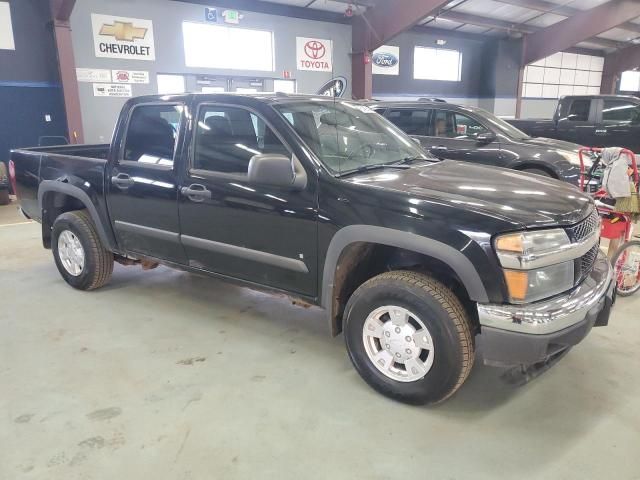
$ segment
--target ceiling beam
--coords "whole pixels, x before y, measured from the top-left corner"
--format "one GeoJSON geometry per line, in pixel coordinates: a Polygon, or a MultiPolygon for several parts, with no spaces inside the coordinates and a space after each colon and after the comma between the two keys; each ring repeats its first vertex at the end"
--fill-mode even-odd
{"type": "MultiPolygon", "coordinates": [[[[583,11],[582,10],[567,6],[555,4],[546,0],[497,0],[498,2],[515,6],[517,6],[545,13],[551,13],[567,17],[573,16],[583,11]]],[[[640,33],[640,25],[632,22],[625,22],[620,24],[617,28],[637,33],[640,33]]]]}
{"type": "Polygon", "coordinates": [[[527,36],[524,47],[523,64],[529,64],[557,52],[565,50],[574,46],[578,43],[592,38],[606,31],[617,27],[621,24],[640,16],[640,3],[636,0],[614,0],[591,9],[583,11],[575,15],[527,36]]]}
{"type": "Polygon", "coordinates": [[[396,1],[379,2],[373,7],[368,9],[362,14],[354,17],[353,48],[354,52],[372,51],[385,44],[388,40],[418,24],[424,18],[446,5],[451,0],[403,0],[402,8],[398,8],[396,1]]]}
{"type": "MultiPolygon", "coordinates": [[[[468,24],[510,32],[515,32],[525,34],[532,34],[542,30],[540,27],[517,23],[469,14],[448,10],[440,13],[438,17],[460,23],[468,24]]],[[[599,46],[604,49],[616,49],[620,48],[621,43],[612,40],[600,38],[593,38],[588,41],[599,46]]],[[[429,25],[437,26],[437,19],[435,23],[429,25]]]]}

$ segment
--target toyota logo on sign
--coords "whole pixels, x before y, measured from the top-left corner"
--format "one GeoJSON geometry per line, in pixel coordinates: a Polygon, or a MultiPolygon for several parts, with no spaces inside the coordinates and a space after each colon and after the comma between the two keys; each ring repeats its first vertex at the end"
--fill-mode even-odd
{"type": "Polygon", "coordinates": [[[332,72],[332,41],[327,39],[300,37],[296,37],[296,61],[298,70],[302,70],[322,72],[332,72]]]}
{"type": "Polygon", "coordinates": [[[308,57],[315,60],[323,58],[326,52],[325,46],[320,42],[316,40],[312,40],[307,42],[304,47],[305,53],[308,57]]]}

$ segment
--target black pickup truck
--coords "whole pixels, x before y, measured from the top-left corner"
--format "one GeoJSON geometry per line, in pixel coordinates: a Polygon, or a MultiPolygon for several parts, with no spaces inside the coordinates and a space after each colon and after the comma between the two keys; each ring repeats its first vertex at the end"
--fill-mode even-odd
{"type": "Polygon", "coordinates": [[[549,120],[526,119],[506,120],[517,128],[534,137],[543,137],[564,140],[592,147],[624,147],[640,155],[640,99],[632,96],[608,95],[599,95],[595,96],[564,96],[559,101],[553,118],[549,120]]]}
{"type": "Polygon", "coordinates": [[[412,404],[444,401],[462,385],[473,366],[475,349],[482,348],[484,362],[499,365],[532,365],[553,360],[583,339],[594,325],[607,325],[613,295],[610,264],[599,250],[599,223],[592,199],[565,183],[535,175],[453,161],[435,161],[401,131],[364,105],[330,98],[277,95],[216,95],[148,96],[130,100],[123,109],[111,144],[14,150],[10,157],[23,213],[41,223],[44,248],[51,248],[60,275],[73,287],[90,291],[109,281],[114,262],[150,267],[158,263],[235,281],[250,287],[285,293],[324,308],[332,334],[344,333],[349,356],[362,377],[381,393],[412,404]]]}

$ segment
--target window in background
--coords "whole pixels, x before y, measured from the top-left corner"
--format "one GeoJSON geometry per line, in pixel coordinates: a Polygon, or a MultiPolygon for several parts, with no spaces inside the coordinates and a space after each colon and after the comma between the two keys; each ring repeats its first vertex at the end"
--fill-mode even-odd
{"type": "Polygon", "coordinates": [[[620,90],[626,92],[640,92],[640,71],[626,71],[622,72],[620,82],[620,90]]]}
{"type": "Polygon", "coordinates": [[[420,47],[414,47],[414,79],[450,81],[461,81],[461,71],[462,57],[461,52],[454,50],[420,47]]]}
{"type": "Polygon", "coordinates": [[[579,99],[573,101],[569,109],[566,120],[577,122],[588,122],[589,114],[591,103],[590,99],[579,99]]]}
{"type": "Polygon", "coordinates": [[[636,124],[640,123],[640,107],[630,102],[619,100],[605,100],[602,112],[603,122],[607,123],[628,124],[636,124]]]}
{"type": "Polygon", "coordinates": [[[429,112],[428,110],[398,109],[391,109],[386,118],[393,123],[399,128],[410,135],[418,135],[422,136],[427,135],[427,120],[429,112]]]}
{"type": "Polygon", "coordinates": [[[8,2],[0,1],[0,49],[15,50],[15,46],[11,19],[10,6],[8,2]]]}
{"type": "Polygon", "coordinates": [[[275,79],[274,82],[274,91],[283,93],[292,94],[296,93],[296,80],[287,80],[275,79]]]}
{"type": "Polygon", "coordinates": [[[185,84],[185,79],[183,75],[178,75],[158,74],[157,77],[158,90],[158,94],[164,95],[167,94],[176,94],[185,93],[186,89],[185,84]]]}
{"type": "Polygon", "coordinates": [[[185,57],[185,63],[189,67],[263,71],[274,71],[273,33],[269,31],[256,30],[188,22],[183,22],[183,34],[185,57]]]}
{"type": "Polygon", "coordinates": [[[523,98],[543,98],[556,99],[566,95],[577,95],[598,94],[600,90],[604,61],[604,57],[560,52],[528,65],[525,69],[523,85],[523,98]]]}

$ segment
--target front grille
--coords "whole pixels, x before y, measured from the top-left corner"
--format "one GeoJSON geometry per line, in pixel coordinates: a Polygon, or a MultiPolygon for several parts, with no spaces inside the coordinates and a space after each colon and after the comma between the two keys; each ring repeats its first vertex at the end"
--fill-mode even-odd
{"type": "Polygon", "coordinates": [[[598,243],[579,259],[579,265],[577,265],[577,283],[579,283],[590,273],[592,269],[598,254],[599,247],[598,243]]]}
{"type": "MultiPolygon", "coordinates": [[[[584,220],[578,224],[566,229],[567,234],[573,243],[579,242],[591,235],[594,231],[598,231],[600,227],[600,218],[595,208],[594,211],[584,220]]],[[[595,244],[586,254],[575,260],[575,284],[582,282],[586,276],[590,273],[596,260],[599,248],[599,244],[595,244]]]]}
{"type": "Polygon", "coordinates": [[[591,234],[595,230],[600,229],[600,218],[595,208],[592,213],[584,220],[578,224],[572,227],[567,228],[566,230],[569,237],[572,242],[578,242],[582,240],[591,234]]]}

